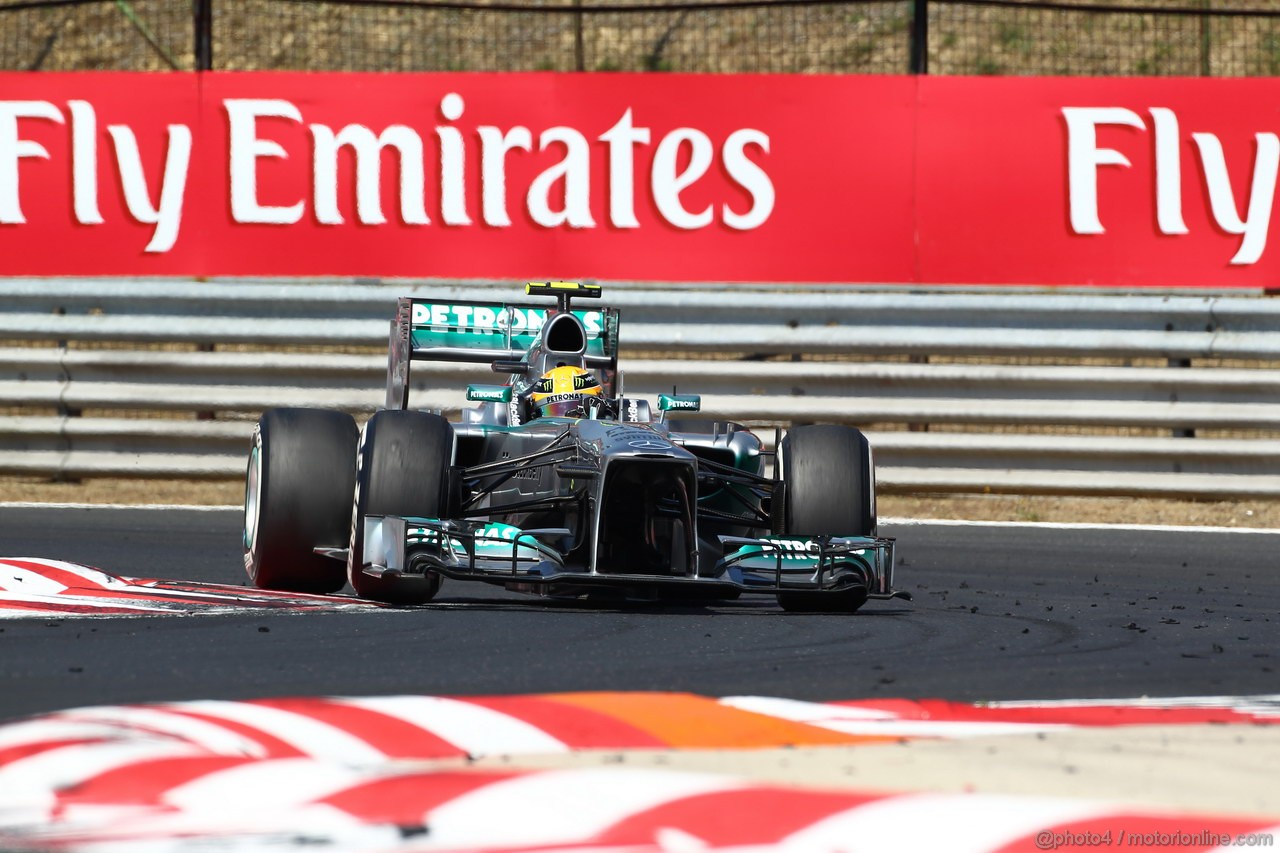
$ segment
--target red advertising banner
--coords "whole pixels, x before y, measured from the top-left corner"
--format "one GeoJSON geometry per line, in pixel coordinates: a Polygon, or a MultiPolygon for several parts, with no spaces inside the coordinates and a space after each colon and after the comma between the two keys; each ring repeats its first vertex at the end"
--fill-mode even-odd
{"type": "Polygon", "coordinates": [[[201,136],[202,112],[199,78],[185,74],[7,74],[0,74],[0,274],[91,275],[206,274],[206,252],[201,241],[216,167],[201,136]]]}
{"type": "Polygon", "coordinates": [[[1280,276],[1271,230],[1280,141],[1257,104],[1266,104],[1278,84],[1271,80],[982,78],[577,74],[28,74],[0,73],[0,275],[243,275],[871,282],[966,284],[1271,287],[1280,276]]]}
{"type": "Polygon", "coordinates": [[[1274,79],[1220,79],[930,78],[920,80],[917,140],[916,225],[919,236],[919,280],[927,283],[976,282],[999,284],[1093,284],[1131,286],[1275,287],[1280,280],[1280,248],[1270,236],[1280,145],[1274,130],[1279,122],[1257,107],[1274,101],[1280,86],[1274,79]]]}
{"type": "Polygon", "coordinates": [[[0,75],[0,273],[11,274],[364,275],[466,277],[579,277],[673,280],[847,280],[907,280],[913,275],[910,181],[914,86],[910,79],[806,78],[721,76],[504,74],[378,75],[262,74],[183,75],[0,75]]]}

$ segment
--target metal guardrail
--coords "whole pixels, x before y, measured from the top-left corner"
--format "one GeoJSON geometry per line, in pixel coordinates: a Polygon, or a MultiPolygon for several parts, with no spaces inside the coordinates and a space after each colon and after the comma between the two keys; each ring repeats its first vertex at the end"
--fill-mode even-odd
{"type": "MultiPolygon", "coordinates": [[[[760,353],[821,353],[1179,358],[1273,358],[1278,352],[1272,334],[1280,328],[1280,302],[1241,296],[972,293],[803,289],[799,286],[769,289],[740,286],[705,287],[697,290],[636,285],[610,291],[608,302],[623,308],[627,329],[622,346],[645,350],[714,351],[740,349],[760,353]]],[[[1,282],[0,340],[56,340],[248,344],[283,346],[324,343],[380,346],[385,340],[389,286],[383,285],[212,283],[137,281],[59,281],[18,279],[1,282]]],[[[448,298],[511,299],[511,285],[478,284],[411,288],[448,298]]]]}
{"type": "MultiPolygon", "coordinates": [[[[673,387],[702,394],[706,415],[751,423],[842,422],[865,428],[876,451],[881,491],[1141,495],[1201,498],[1280,497],[1280,302],[1253,295],[960,292],[788,286],[677,287],[635,283],[608,286],[606,301],[623,309],[622,344],[627,393],[650,396],[673,387]],[[1137,367],[1099,364],[1103,358],[1141,362],[1137,367]],[[1222,359],[1248,359],[1248,366],[1222,366],[1222,359]]],[[[511,283],[397,284],[38,280],[0,280],[0,411],[0,473],[77,478],[100,476],[239,478],[252,422],[263,409],[280,405],[319,405],[369,414],[383,398],[386,333],[396,296],[415,293],[448,299],[516,300],[511,283]],[[322,351],[322,347],[372,348],[356,354],[322,351]]],[[[423,363],[414,366],[412,405],[454,412],[463,405],[462,386],[493,375],[475,366],[423,363]]]]}

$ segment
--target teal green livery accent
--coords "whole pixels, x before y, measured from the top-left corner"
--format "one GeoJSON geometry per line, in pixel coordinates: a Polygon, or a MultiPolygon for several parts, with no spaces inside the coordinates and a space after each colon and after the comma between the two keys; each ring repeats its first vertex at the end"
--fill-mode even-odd
{"type": "MultiPolygon", "coordinates": [[[[448,348],[489,350],[500,353],[516,350],[526,351],[534,344],[541,329],[553,309],[539,307],[498,304],[463,303],[434,303],[413,301],[410,315],[410,336],[413,350],[448,348]]],[[[586,355],[611,356],[611,352],[606,351],[606,312],[599,310],[574,310],[573,314],[581,320],[587,336],[586,355]]]]}
{"type": "Polygon", "coordinates": [[[698,412],[701,408],[700,395],[672,395],[660,394],[658,398],[658,408],[662,411],[698,412]]]}
{"type": "MultiPolygon", "coordinates": [[[[511,559],[514,546],[518,560],[539,560],[542,555],[534,540],[529,538],[516,544],[517,537],[522,533],[521,529],[513,525],[492,521],[474,531],[474,548],[477,559],[511,559]]],[[[425,527],[409,527],[406,531],[406,545],[421,544],[440,545],[441,535],[437,530],[425,527]]],[[[461,539],[449,537],[448,546],[458,558],[466,552],[461,539]]],[[[425,521],[443,523],[438,520],[426,519],[425,521]]]]}
{"type": "MultiPolygon", "coordinates": [[[[780,555],[783,570],[816,570],[819,560],[819,544],[815,539],[774,536],[761,540],[764,544],[747,544],[724,558],[745,570],[754,571],[773,571],[777,569],[780,555]]],[[[827,554],[827,566],[834,559],[841,561],[851,557],[865,565],[869,565],[862,550],[854,550],[837,555],[827,554]]]]}
{"type": "Polygon", "coordinates": [[[512,386],[502,385],[482,385],[475,384],[467,386],[466,399],[472,402],[489,402],[506,403],[510,402],[512,394],[512,386]]]}

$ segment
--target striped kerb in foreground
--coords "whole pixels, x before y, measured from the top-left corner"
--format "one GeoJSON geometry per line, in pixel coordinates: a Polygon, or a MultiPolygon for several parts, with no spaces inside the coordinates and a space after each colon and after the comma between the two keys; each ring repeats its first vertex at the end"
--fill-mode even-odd
{"type": "Polygon", "coordinates": [[[483,772],[466,768],[467,756],[548,754],[592,749],[748,748],[849,745],[907,736],[940,737],[1053,727],[1216,722],[1271,724],[1280,718],[1278,697],[1221,697],[1101,703],[1012,703],[984,706],[928,701],[805,703],[767,697],[704,698],[687,694],[592,693],[476,698],[413,696],[308,698],[85,708],[49,714],[0,726],[0,848],[90,851],[335,849],[359,851],[688,850],[1011,851],[1044,849],[1043,841],[1122,837],[1185,850],[1210,850],[1249,832],[1279,833],[1278,820],[1147,812],[1114,804],[1044,797],[804,790],[713,775],[601,767],[563,770],[483,772]]]}

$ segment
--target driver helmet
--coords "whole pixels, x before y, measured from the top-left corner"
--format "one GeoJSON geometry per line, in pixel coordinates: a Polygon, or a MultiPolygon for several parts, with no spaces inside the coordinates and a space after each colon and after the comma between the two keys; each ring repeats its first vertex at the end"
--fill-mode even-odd
{"type": "Polygon", "coordinates": [[[547,372],[534,384],[531,400],[534,417],[558,417],[591,418],[599,417],[603,409],[603,390],[598,380],[588,371],[573,366],[559,366],[547,372]]]}

